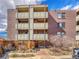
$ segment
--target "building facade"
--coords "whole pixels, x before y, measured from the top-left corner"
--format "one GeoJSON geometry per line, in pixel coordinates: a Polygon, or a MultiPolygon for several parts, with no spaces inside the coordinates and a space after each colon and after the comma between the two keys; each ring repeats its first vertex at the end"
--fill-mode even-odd
{"type": "Polygon", "coordinates": [[[76,17],[76,12],[73,10],[56,10],[54,11],[49,11],[48,16],[49,14],[48,21],[48,30],[49,34],[48,32],[50,42],[55,41],[53,39],[59,39],[57,40],[62,39],[66,40],[65,41],[65,43],[63,44],[70,42],[72,43],[73,41],[75,44],[75,40],[76,38],[75,37],[76,33],[75,35],[76,27],[76,19],[75,21],[76,17]],[[52,37],[52,41],[50,38],[52,37]]]}
{"type": "Polygon", "coordinates": [[[18,5],[17,4],[16,9],[11,10],[13,9],[8,10],[8,38],[11,40],[25,41],[29,42],[28,45],[30,44],[31,41],[31,45],[35,45],[34,44],[37,40],[37,43],[41,43],[41,42],[49,40],[48,39],[48,6],[46,5],[26,5],[28,6],[24,5],[18,5]]]}
{"type": "MultiPolygon", "coordinates": [[[[19,41],[25,43],[28,49],[29,48],[40,47],[49,45],[51,35],[53,37],[52,40],[57,38],[60,39],[57,37],[61,37],[60,40],[63,36],[64,37],[68,40],[73,40],[74,42],[75,38],[75,32],[76,28],[75,30],[76,25],[76,21],[75,20],[76,16],[76,12],[71,10],[61,10],[49,11],[48,13],[48,6],[46,5],[18,5],[17,4],[16,9],[9,9],[8,12],[8,39],[11,40],[19,41]]],[[[52,44],[52,41],[51,42],[52,44]]]]}

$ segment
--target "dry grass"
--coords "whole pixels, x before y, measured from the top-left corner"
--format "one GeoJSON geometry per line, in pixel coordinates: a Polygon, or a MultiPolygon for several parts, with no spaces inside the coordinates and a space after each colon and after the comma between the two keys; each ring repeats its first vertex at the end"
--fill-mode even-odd
{"type": "Polygon", "coordinates": [[[55,56],[68,55],[72,54],[72,50],[70,50],[66,48],[67,49],[63,48],[64,49],[60,48],[49,48],[49,52],[50,50],[49,54],[53,56],[55,55],[55,56]]]}

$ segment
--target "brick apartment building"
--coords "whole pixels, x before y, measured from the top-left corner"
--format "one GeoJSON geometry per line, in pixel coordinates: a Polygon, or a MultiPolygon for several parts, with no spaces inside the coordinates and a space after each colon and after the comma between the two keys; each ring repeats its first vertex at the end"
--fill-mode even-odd
{"type": "Polygon", "coordinates": [[[37,46],[39,47],[44,46],[50,44],[48,43],[50,36],[50,35],[55,36],[67,36],[70,37],[66,40],[73,38],[75,41],[75,25],[76,27],[75,23],[75,19],[76,15],[75,11],[65,10],[61,11],[57,10],[59,11],[54,10],[56,11],[49,11],[48,13],[48,6],[46,5],[29,5],[31,6],[27,5],[18,5],[17,4],[16,9],[9,9],[8,12],[8,38],[9,40],[13,40],[22,42],[26,43],[27,48],[33,48],[37,46]]]}
{"type": "Polygon", "coordinates": [[[48,6],[46,5],[29,5],[31,6],[27,5],[29,6],[23,5],[18,5],[17,4],[16,9],[11,10],[13,9],[9,10],[8,11],[8,38],[11,40],[15,40],[22,41],[26,42],[24,41],[28,42],[27,45],[28,49],[30,45],[30,41],[31,43],[31,45],[35,45],[35,43],[33,42],[41,43],[40,45],[40,47],[42,43],[43,44],[45,44],[41,42],[48,40],[48,6]]]}

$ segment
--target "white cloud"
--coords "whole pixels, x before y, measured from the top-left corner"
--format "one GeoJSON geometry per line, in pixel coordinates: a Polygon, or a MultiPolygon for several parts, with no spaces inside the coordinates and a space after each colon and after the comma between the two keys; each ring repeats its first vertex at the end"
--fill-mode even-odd
{"type": "Polygon", "coordinates": [[[72,5],[67,5],[60,9],[61,10],[66,10],[70,9],[71,10],[75,10],[79,8],[79,4],[74,6],[72,5]]]}
{"type": "Polygon", "coordinates": [[[62,8],[60,9],[63,10],[67,10],[71,8],[73,6],[71,5],[67,5],[62,8]]]}
{"type": "Polygon", "coordinates": [[[14,0],[16,5],[22,5],[26,4],[27,5],[35,4],[39,4],[44,1],[46,0],[14,0]]]}
{"type": "Polygon", "coordinates": [[[16,7],[14,6],[18,4],[22,5],[27,4],[25,5],[34,4],[39,4],[43,2],[44,1],[46,0],[0,0],[0,32],[5,31],[7,27],[7,9],[14,9],[16,7]]]}
{"type": "Polygon", "coordinates": [[[75,10],[79,8],[79,5],[77,5],[72,8],[73,9],[75,10]]]}
{"type": "Polygon", "coordinates": [[[6,23],[2,23],[1,25],[0,23],[0,32],[4,31],[5,33],[5,31],[7,27],[6,28],[6,23]]]}
{"type": "Polygon", "coordinates": [[[0,29],[0,32],[6,32],[6,30],[4,29],[0,29]]]}
{"type": "Polygon", "coordinates": [[[7,27],[7,9],[11,9],[9,8],[13,9],[12,8],[14,9],[15,8],[15,4],[13,0],[0,0],[0,32],[5,31],[7,27]]]}

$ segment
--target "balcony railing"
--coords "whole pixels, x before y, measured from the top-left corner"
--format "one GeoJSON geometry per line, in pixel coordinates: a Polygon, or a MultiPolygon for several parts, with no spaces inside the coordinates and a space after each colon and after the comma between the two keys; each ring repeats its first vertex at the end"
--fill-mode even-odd
{"type": "Polygon", "coordinates": [[[79,35],[76,35],[76,40],[79,40],[79,35]]]}
{"type": "MultiPolygon", "coordinates": [[[[34,18],[48,18],[48,12],[34,12],[33,14],[34,18]]],[[[29,18],[29,12],[24,13],[22,12],[23,13],[18,13],[16,14],[16,18],[29,18]]]]}
{"type": "Polygon", "coordinates": [[[29,29],[29,23],[19,23],[17,24],[16,25],[16,29],[29,29]]]}
{"type": "Polygon", "coordinates": [[[18,13],[16,14],[16,18],[21,18],[19,19],[24,18],[29,18],[29,13],[27,12],[22,13],[24,12],[20,13],[18,13]]]}
{"type": "Polygon", "coordinates": [[[76,31],[79,31],[79,25],[76,26],[76,31]]]}
{"type": "Polygon", "coordinates": [[[48,12],[34,12],[34,18],[48,18],[48,12]]]}
{"type": "Polygon", "coordinates": [[[48,34],[34,34],[34,40],[48,40],[48,34]]]}
{"type": "Polygon", "coordinates": [[[29,34],[18,34],[17,39],[20,40],[29,40],[29,34]]]}
{"type": "Polygon", "coordinates": [[[34,23],[34,29],[48,29],[48,23],[34,23]]]}
{"type": "Polygon", "coordinates": [[[76,17],[76,21],[79,21],[79,15],[77,16],[76,17]]]}
{"type": "Polygon", "coordinates": [[[33,40],[48,40],[48,34],[33,34],[33,39],[30,39],[30,38],[29,34],[17,34],[16,37],[17,40],[30,40],[28,39],[33,40]]]}

